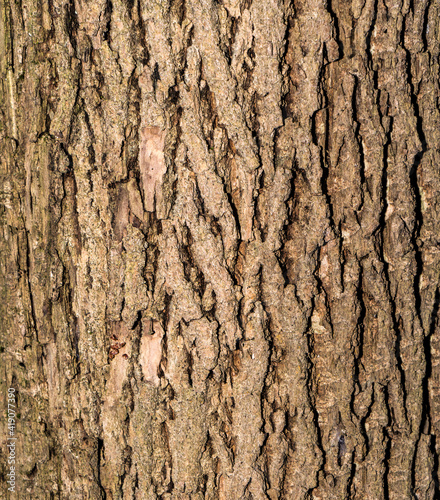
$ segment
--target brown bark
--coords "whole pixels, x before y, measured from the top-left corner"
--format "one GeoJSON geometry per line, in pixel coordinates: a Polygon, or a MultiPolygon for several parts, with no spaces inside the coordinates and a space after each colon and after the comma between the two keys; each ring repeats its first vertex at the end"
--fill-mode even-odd
{"type": "Polygon", "coordinates": [[[440,215],[439,0],[293,0],[125,0],[2,0],[1,7],[1,262],[0,342],[2,416],[8,387],[17,393],[17,493],[7,492],[7,419],[1,421],[0,477],[5,498],[132,499],[431,499],[439,497],[440,407],[439,251],[440,215]]]}

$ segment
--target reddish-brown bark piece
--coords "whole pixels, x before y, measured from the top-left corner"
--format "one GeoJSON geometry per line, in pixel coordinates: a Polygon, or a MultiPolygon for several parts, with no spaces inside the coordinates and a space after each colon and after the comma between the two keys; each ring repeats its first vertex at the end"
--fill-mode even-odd
{"type": "Polygon", "coordinates": [[[166,169],[164,153],[164,143],[166,132],[156,127],[146,127],[141,128],[140,136],[139,157],[139,165],[142,183],[144,202],[144,209],[148,212],[154,212],[156,205],[161,205],[162,201],[162,196],[161,187],[166,169]]]}

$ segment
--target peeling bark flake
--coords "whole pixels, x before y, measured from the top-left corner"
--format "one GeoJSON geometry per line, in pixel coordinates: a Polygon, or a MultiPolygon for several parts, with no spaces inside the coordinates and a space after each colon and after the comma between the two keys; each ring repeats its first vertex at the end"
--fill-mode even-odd
{"type": "Polygon", "coordinates": [[[162,196],[161,187],[166,169],[164,153],[164,143],[166,132],[157,127],[144,127],[141,131],[140,147],[139,154],[139,162],[144,200],[144,207],[146,212],[153,212],[162,208],[162,196]]]}

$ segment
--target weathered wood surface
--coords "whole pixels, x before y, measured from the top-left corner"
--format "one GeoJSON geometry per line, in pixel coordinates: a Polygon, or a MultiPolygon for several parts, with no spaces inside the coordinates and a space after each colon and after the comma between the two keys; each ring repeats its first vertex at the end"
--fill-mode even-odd
{"type": "MultiPolygon", "coordinates": [[[[18,486],[20,499],[306,499],[431,499],[439,497],[440,408],[439,249],[440,219],[440,119],[439,100],[440,0],[296,0],[292,2],[272,0],[70,0],[2,0],[0,38],[1,75],[0,128],[1,165],[0,312],[1,406],[8,386],[18,390],[18,486]]],[[[0,462],[1,488],[6,491],[5,413],[2,409],[0,462]]]]}

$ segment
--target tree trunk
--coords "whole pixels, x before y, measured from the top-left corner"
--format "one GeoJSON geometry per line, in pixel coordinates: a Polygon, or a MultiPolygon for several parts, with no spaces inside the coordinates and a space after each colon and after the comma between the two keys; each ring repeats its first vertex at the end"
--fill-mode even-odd
{"type": "Polygon", "coordinates": [[[440,286],[440,115],[439,102],[440,0],[375,0],[143,0],[1,0],[1,296],[1,483],[7,499],[254,499],[439,499],[440,405],[440,286]],[[15,396],[15,493],[10,488],[7,405],[8,388],[15,396]]]}

